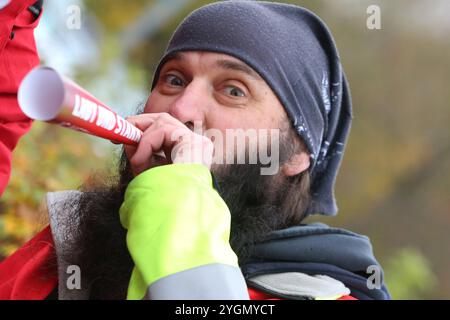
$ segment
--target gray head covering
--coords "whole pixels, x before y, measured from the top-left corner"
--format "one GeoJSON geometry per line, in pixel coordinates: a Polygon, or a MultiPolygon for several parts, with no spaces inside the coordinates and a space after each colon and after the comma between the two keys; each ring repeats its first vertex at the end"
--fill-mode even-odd
{"type": "Polygon", "coordinates": [[[342,158],[352,118],[351,100],[348,85],[343,72],[335,43],[330,32],[324,23],[313,13],[303,8],[292,5],[268,2],[250,1],[224,1],[208,5],[194,11],[178,26],[173,35],[155,73],[152,89],[156,83],[161,67],[172,54],[182,51],[208,51],[222,53],[238,58],[254,69],[269,85],[280,100],[292,122],[294,128],[307,145],[312,161],[310,169],[312,202],[306,214],[315,214],[336,215],[337,207],[333,190],[336,177],[342,158]]]}

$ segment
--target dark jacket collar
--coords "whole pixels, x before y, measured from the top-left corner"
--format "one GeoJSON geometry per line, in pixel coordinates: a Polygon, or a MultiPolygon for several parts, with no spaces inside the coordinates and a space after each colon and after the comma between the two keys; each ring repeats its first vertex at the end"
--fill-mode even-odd
{"type": "Polygon", "coordinates": [[[349,231],[332,227],[319,223],[297,226],[273,232],[253,248],[251,258],[241,267],[246,278],[248,279],[257,275],[281,272],[290,272],[297,271],[312,275],[318,274],[327,275],[342,282],[350,289],[353,296],[360,299],[390,299],[390,296],[383,282],[383,270],[374,256],[372,246],[368,237],[349,231]],[[380,283],[375,283],[375,288],[367,284],[369,279],[378,279],[380,283]],[[378,272],[375,277],[373,269],[378,272]]]}

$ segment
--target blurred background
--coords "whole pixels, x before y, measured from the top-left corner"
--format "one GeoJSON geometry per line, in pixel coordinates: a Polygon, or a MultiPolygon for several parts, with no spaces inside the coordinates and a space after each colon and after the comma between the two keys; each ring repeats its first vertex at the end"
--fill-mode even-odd
{"type": "MultiPolygon", "coordinates": [[[[337,181],[336,192],[340,211],[337,217],[327,218],[317,216],[314,220],[368,235],[373,242],[375,254],[384,267],[387,284],[395,299],[450,299],[450,137],[448,128],[450,121],[450,21],[450,0],[398,0],[299,0],[283,2],[298,4],[314,11],[328,24],[335,37],[352,92],[354,111],[353,127],[343,164],[337,181]],[[366,24],[369,15],[366,8],[376,4],[381,10],[381,29],[369,30],[366,24]]],[[[124,116],[132,114],[146,101],[154,69],[175,27],[191,10],[213,1],[177,0],[46,0],[43,18],[36,32],[36,39],[42,63],[53,67],[75,80],[102,101],[124,116]],[[81,17],[79,25],[74,19],[81,17]]],[[[76,189],[94,173],[103,175],[112,169],[119,149],[108,142],[48,124],[35,122],[30,133],[22,138],[14,154],[12,177],[9,185],[0,201],[0,260],[13,252],[46,224],[44,201],[45,192],[66,189],[76,189]]]]}

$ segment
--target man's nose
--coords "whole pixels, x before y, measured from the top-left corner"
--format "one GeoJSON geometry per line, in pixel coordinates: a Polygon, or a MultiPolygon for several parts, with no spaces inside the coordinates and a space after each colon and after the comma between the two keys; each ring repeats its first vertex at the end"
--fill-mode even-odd
{"type": "Polygon", "coordinates": [[[203,128],[205,128],[206,117],[209,100],[208,89],[206,84],[199,81],[191,81],[183,91],[169,107],[169,113],[192,129],[193,124],[197,122],[201,122],[203,128]]]}

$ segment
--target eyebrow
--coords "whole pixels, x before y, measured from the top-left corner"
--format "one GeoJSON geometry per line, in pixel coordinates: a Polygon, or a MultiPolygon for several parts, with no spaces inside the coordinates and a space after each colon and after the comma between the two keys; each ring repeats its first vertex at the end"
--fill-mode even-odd
{"type": "Polygon", "coordinates": [[[165,63],[167,63],[173,60],[178,61],[185,60],[183,56],[180,52],[177,52],[170,54],[166,59],[165,63]]]}
{"type": "MultiPolygon", "coordinates": [[[[249,76],[258,81],[262,81],[262,77],[258,74],[251,68],[245,64],[241,62],[238,62],[230,60],[222,59],[224,60],[220,60],[216,61],[215,65],[220,68],[227,70],[231,70],[239,72],[244,73],[249,76]]],[[[176,52],[168,57],[165,63],[167,63],[174,60],[177,61],[182,61],[186,60],[184,56],[179,52],[176,52]]]]}
{"type": "Polygon", "coordinates": [[[246,64],[229,60],[219,60],[216,62],[216,66],[220,67],[220,68],[228,70],[232,70],[244,73],[256,80],[261,81],[262,79],[254,70],[246,65],[246,64]]]}

